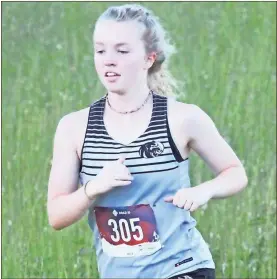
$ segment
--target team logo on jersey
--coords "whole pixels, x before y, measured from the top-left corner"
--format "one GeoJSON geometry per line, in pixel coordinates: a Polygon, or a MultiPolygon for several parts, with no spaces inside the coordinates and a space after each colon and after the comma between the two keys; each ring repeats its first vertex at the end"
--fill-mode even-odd
{"type": "Polygon", "coordinates": [[[144,144],[140,147],[139,152],[140,156],[146,158],[151,158],[156,157],[163,153],[164,149],[164,147],[162,143],[157,141],[152,141],[144,144]]]}

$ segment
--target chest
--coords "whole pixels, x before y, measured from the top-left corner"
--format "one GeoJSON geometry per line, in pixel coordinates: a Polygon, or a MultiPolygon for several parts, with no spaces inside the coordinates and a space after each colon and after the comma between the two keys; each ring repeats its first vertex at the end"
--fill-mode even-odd
{"type": "MultiPolygon", "coordinates": [[[[105,115],[104,113],[103,119],[106,131],[111,139],[115,142],[124,146],[127,146],[133,143],[143,137],[148,128],[150,124],[152,125],[159,124],[159,117],[155,116],[153,119],[152,111],[149,107],[145,107],[145,109],[136,115],[129,117],[124,117],[125,115],[119,117],[114,115],[105,115]],[[150,122],[152,118],[152,123],[150,122]]],[[[167,136],[171,137],[178,150],[183,158],[189,157],[190,150],[188,146],[188,138],[183,128],[183,124],[182,120],[179,116],[174,109],[174,106],[169,103],[167,113],[167,121],[166,125],[168,126],[167,136]]],[[[75,133],[77,154],[80,159],[87,125],[89,110],[87,110],[83,117],[80,120],[80,124],[76,129],[76,135],[75,133]]]]}
{"type": "Polygon", "coordinates": [[[143,111],[135,114],[123,115],[112,113],[105,113],[103,118],[104,122],[105,128],[109,136],[116,142],[126,146],[134,142],[140,138],[146,131],[150,125],[152,113],[150,108],[146,107],[143,111]]]}

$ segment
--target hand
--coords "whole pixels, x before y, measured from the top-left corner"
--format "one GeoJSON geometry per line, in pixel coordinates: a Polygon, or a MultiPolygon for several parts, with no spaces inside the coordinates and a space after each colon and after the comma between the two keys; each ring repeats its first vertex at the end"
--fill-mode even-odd
{"type": "Polygon", "coordinates": [[[208,202],[211,198],[211,193],[206,189],[199,186],[194,186],[196,187],[189,188],[185,188],[178,190],[174,196],[170,196],[163,199],[167,202],[172,202],[174,205],[189,211],[192,212],[194,211],[208,202]]]}
{"type": "Polygon", "coordinates": [[[125,186],[130,185],[133,179],[134,179],[131,175],[128,169],[124,164],[125,158],[121,156],[118,160],[109,162],[105,164],[105,165],[98,174],[95,179],[91,180],[92,183],[89,183],[87,187],[89,196],[91,191],[93,191],[93,193],[102,194],[107,192],[111,190],[116,187],[125,186]]]}

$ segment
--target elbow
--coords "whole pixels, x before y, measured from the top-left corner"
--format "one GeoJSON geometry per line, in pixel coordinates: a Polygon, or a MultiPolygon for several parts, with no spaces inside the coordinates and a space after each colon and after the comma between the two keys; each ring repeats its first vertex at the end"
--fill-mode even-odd
{"type": "Polygon", "coordinates": [[[48,208],[47,212],[48,216],[48,222],[49,226],[53,228],[55,231],[59,231],[63,229],[65,227],[63,223],[62,221],[61,223],[61,219],[58,215],[55,209],[54,211],[54,208],[51,208],[50,204],[48,204],[48,208]]]}
{"type": "Polygon", "coordinates": [[[232,177],[234,178],[234,184],[236,185],[235,188],[236,188],[235,192],[237,192],[237,193],[242,191],[247,187],[248,183],[248,177],[246,173],[245,168],[242,166],[233,166],[235,167],[231,168],[232,177]]]}
{"type": "Polygon", "coordinates": [[[52,228],[53,229],[56,231],[59,231],[63,229],[64,227],[59,224],[58,222],[49,221],[49,224],[52,228]]]}
{"type": "Polygon", "coordinates": [[[55,231],[59,231],[63,229],[64,227],[61,223],[60,221],[55,218],[50,216],[49,214],[48,217],[48,222],[51,228],[52,227],[55,231]]]}

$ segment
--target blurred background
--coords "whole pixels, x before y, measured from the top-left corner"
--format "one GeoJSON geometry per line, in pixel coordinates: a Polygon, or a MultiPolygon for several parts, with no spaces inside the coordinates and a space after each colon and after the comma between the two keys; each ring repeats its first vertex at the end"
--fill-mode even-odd
{"type": "MultiPolygon", "coordinates": [[[[2,169],[2,278],[98,278],[96,259],[92,247],[92,236],[85,216],[80,222],[56,233],[48,224],[46,208],[47,188],[55,129],[59,120],[63,115],[86,107],[106,92],[98,80],[93,66],[92,33],[96,18],[110,5],[123,4],[123,2],[10,2],[3,2],[2,7],[2,169]]],[[[249,185],[242,193],[224,200],[211,200],[208,205],[192,214],[198,222],[197,227],[209,245],[216,264],[216,274],[218,278],[276,278],[276,78],[276,2],[180,2],[170,3],[138,2],[153,10],[159,17],[175,43],[179,53],[172,58],[170,68],[174,76],[185,83],[180,101],[198,105],[211,116],[220,132],[229,143],[245,165],[249,178],[249,185]]],[[[192,186],[212,178],[211,172],[198,156],[192,155],[190,171],[192,186]]]]}

